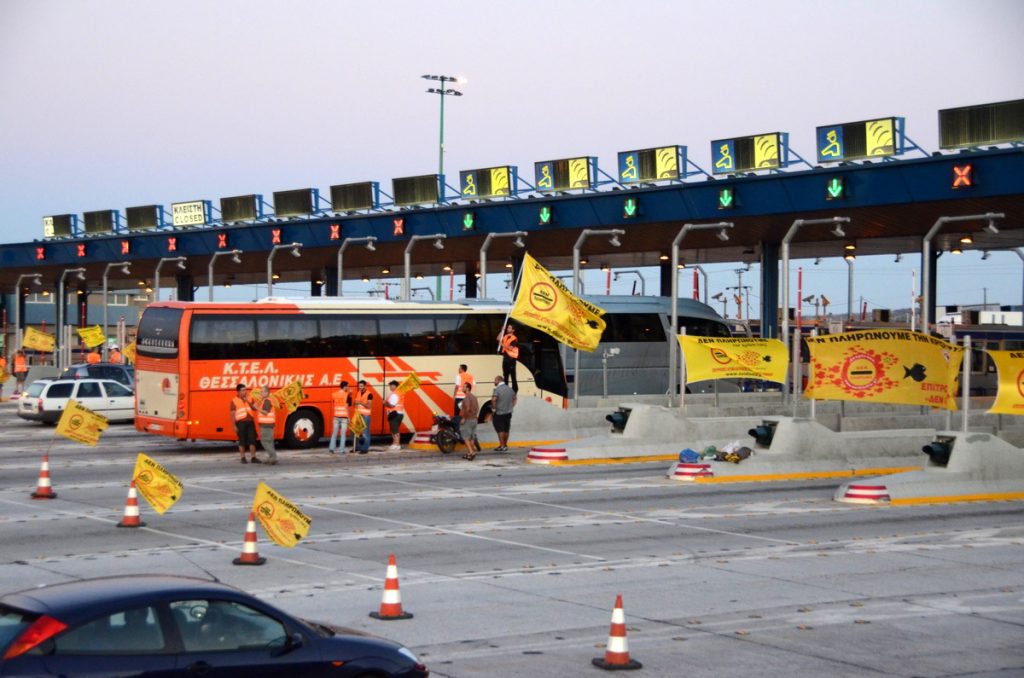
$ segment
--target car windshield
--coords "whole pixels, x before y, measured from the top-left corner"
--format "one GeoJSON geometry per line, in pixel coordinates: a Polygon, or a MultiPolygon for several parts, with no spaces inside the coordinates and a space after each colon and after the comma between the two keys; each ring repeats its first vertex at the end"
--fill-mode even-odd
{"type": "Polygon", "coordinates": [[[29,397],[38,397],[42,392],[48,382],[42,382],[39,381],[31,383],[25,393],[29,397]]]}

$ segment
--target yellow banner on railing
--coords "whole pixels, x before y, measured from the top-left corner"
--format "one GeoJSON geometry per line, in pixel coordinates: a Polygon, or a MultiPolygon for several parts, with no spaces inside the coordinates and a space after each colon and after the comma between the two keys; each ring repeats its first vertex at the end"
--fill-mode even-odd
{"type": "Polygon", "coordinates": [[[788,360],[788,353],[784,344],[776,339],[704,337],[678,334],[677,338],[682,348],[686,363],[686,377],[687,383],[713,379],[736,378],[751,378],[782,383],[785,379],[788,360]]]}
{"type": "Polygon", "coordinates": [[[806,340],[810,350],[811,376],[804,397],[825,400],[854,400],[926,406],[956,410],[955,396],[964,348],[924,334],[902,330],[864,330],[840,334],[811,337],[806,340]]]}
{"type": "Polygon", "coordinates": [[[988,352],[996,366],[998,373],[998,389],[995,401],[988,413],[1003,414],[1024,415],[1024,351],[1000,351],[990,350],[988,352]]]}

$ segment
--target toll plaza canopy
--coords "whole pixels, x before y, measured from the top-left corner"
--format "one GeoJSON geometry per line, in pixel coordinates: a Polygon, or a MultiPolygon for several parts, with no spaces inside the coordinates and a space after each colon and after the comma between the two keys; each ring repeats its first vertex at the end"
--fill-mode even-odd
{"type": "MultiPolygon", "coordinates": [[[[778,310],[778,249],[794,221],[848,217],[841,237],[826,226],[801,228],[792,238],[790,258],[843,256],[845,245],[855,242],[857,255],[922,252],[923,239],[942,217],[1002,214],[996,223],[983,218],[946,224],[929,244],[932,256],[955,247],[988,251],[1024,246],[1024,149],[1017,146],[945,152],[922,158],[837,164],[800,171],[732,174],[679,181],[617,185],[602,189],[551,191],[487,200],[459,200],[434,205],[319,213],[297,217],[262,217],[255,221],[187,228],[162,228],[51,238],[0,246],[0,286],[12,289],[23,274],[39,273],[45,286],[54,286],[68,268],[84,267],[85,283],[75,283],[95,290],[111,262],[131,262],[131,281],[151,277],[161,259],[184,257],[183,266],[163,266],[166,279],[176,278],[180,298],[188,299],[195,285],[205,285],[213,254],[241,249],[241,264],[218,263],[214,281],[262,282],[268,274],[268,258],[276,245],[301,244],[301,257],[276,256],[272,266],[282,280],[306,280],[334,295],[338,250],[347,238],[376,237],[376,251],[350,247],[344,265],[345,277],[379,277],[382,268],[402,263],[412,236],[444,235],[443,249],[422,244],[415,250],[413,274],[436,275],[447,265],[466,276],[467,296],[476,296],[473,276],[486,235],[523,231],[530,254],[554,271],[571,268],[573,248],[583,229],[623,229],[620,248],[600,237],[586,241],[586,254],[593,265],[662,267],[662,294],[668,294],[668,266],[663,259],[683,225],[726,221],[734,225],[725,242],[711,229],[690,231],[681,245],[681,263],[762,262],[762,317],[770,328],[778,310]],[[973,237],[970,245],[959,244],[966,233],[973,237]]],[[[490,250],[491,260],[506,260],[520,252],[509,239],[495,240],[490,250]]],[[[934,294],[935,275],[927,283],[934,294]]]]}

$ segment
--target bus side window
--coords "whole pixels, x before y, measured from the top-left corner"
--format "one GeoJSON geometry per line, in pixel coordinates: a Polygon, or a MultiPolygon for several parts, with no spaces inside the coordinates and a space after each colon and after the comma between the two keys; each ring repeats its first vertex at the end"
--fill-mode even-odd
{"type": "Polygon", "coordinates": [[[297,318],[292,315],[282,317],[258,317],[256,321],[257,338],[261,346],[261,354],[266,358],[314,357],[319,353],[317,320],[313,318],[297,318]]]}
{"type": "Polygon", "coordinates": [[[191,326],[190,347],[190,356],[192,360],[234,359],[260,358],[256,343],[255,324],[253,320],[239,317],[211,316],[194,316],[191,326]]]}
{"type": "Polygon", "coordinates": [[[435,333],[433,317],[401,316],[380,317],[380,349],[383,355],[393,356],[404,355],[426,355],[430,353],[431,347],[431,338],[435,333]]]}
{"type": "Polygon", "coordinates": [[[378,355],[378,330],[376,318],[361,316],[341,316],[339,317],[324,317],[320,319],[321,352],[326,356],[339,357],[354,357],[365,356],[370,357],[378,355]]]}
{"type": "Polygon", "coordinates": [[[462,336],[456,333],[465,320],[465,316],[461,315],[450,316],[437,316],[436,321],[437,334],[435,338],[433,352],[442,355],[456,355],[464,353],[462,336]]]}

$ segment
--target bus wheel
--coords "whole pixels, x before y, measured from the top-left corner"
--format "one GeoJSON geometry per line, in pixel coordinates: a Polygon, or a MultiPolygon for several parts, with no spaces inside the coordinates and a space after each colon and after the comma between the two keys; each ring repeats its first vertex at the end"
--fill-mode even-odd
{"type": "Polygon", "coordinates": [[[321,415],[318,411],[310,408],[301,408],[292,413],[286,421],[284,432],[284,442],[287,447],[295,449],[309,449],[318,443],[323,434],[323,424],[321,415]]]}

